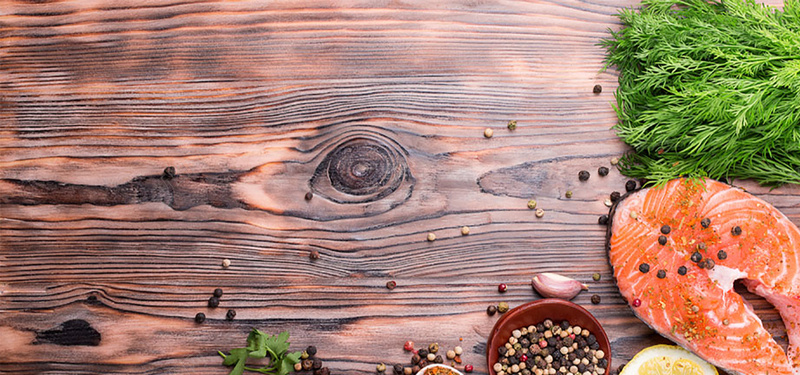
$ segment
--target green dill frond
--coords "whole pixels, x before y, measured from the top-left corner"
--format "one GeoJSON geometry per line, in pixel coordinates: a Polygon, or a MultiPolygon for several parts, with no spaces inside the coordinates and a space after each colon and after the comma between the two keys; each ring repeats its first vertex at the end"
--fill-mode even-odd
{"type": "Polygon", "coordinates": [[[787,183],[800,183],[800,0],[786,0],[782,11],[750,0],[710,1],[700,0],[644,0],[640,9],[621,9],[618,16],[624,27],[599,44],[607,50],[605,66],[616,66],[620,72],[615,107],[619,120],[615,128],[617,134],[635,151],[623,158],[618,168],[626,175],[647,180],[654,184],[678,177],[751,178],[763,184],[777,186],[787,183]]]}

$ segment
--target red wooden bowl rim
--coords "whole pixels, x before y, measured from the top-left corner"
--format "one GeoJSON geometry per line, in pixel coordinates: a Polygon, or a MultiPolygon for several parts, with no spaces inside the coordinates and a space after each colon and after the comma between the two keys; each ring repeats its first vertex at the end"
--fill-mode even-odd
{"type": "MultiPolygon", "coordinates": [[[[592,332],[595,336],[600,347],[605,349],[606,358],[608,362],[606,369],[607,374],[611,366],[611,360],[610,343],[605,331],[597,319],[588,311],[582,307],[574,303],[565,300],[554,298],[545,298],[526,303],[508,311],[498,319],[490,333],[487,345],[487,361],[488,373],[491,375],[496,375],[493,366],[492,353],[495,357],[499,356],[496,351],[498,344],[495,343],[501,330],[507,321],[518,315],[523,314],[535,308],[558,307],[575,310],[589,319],[592,323],[598,327],[597,332],[592,332]]],[[[557,323],[556,318],[551,318],[557,323]]],[[[515,326],[513,329],[520,328],[515,326]]]]}

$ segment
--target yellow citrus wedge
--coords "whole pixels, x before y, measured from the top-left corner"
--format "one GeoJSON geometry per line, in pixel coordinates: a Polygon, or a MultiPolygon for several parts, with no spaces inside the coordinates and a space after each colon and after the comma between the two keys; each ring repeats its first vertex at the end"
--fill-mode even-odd
{"type": "Polygon", "coordinates": [[[644,349],[634,356],[634,358],[627,364],[619,375],[719,375],[715,367],[692,353],[678,346],[664,345],[656,345],[644,349]]]}

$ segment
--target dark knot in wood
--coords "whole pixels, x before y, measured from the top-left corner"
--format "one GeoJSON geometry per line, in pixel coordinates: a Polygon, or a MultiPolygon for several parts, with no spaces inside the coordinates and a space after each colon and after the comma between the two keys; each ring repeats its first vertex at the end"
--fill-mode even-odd
{"type": "Polygon", "coordinates": [[[376,139],[359,137],[347,140],[341,143],[328,153],[317,168],[311,182],[311,187],[314,192],[340,203],[364,203],[374,201],[385,197],[396,191],[403,184],[412,180],[403,152],[392,145],[376,139]]]}

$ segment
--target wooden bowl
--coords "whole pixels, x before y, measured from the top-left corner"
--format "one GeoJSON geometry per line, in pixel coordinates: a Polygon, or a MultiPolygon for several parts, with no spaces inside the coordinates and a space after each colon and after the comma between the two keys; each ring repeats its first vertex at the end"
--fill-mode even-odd
{"type": "Polygon", "coordinates": [[[559,299],[542,299],[527,303],[510,310],[497,321],[490,334],[487,346],[487,358],[489,375],[496,375],[493,366],[498,360],[499,354],[497,350],[500,345],[504,345],[511,336],[513,330],[538,324],[547,319],[551,319],[555,325],[566,319],[572,325],[577,325],[588,330],[595,335],[600,349],[604,351],[608,364],[605,373],[609,373],[611,366],[611,357],[610,344],[607,336],[600,324],[588,311],[578,305],[568,301],[559,299]]]}

